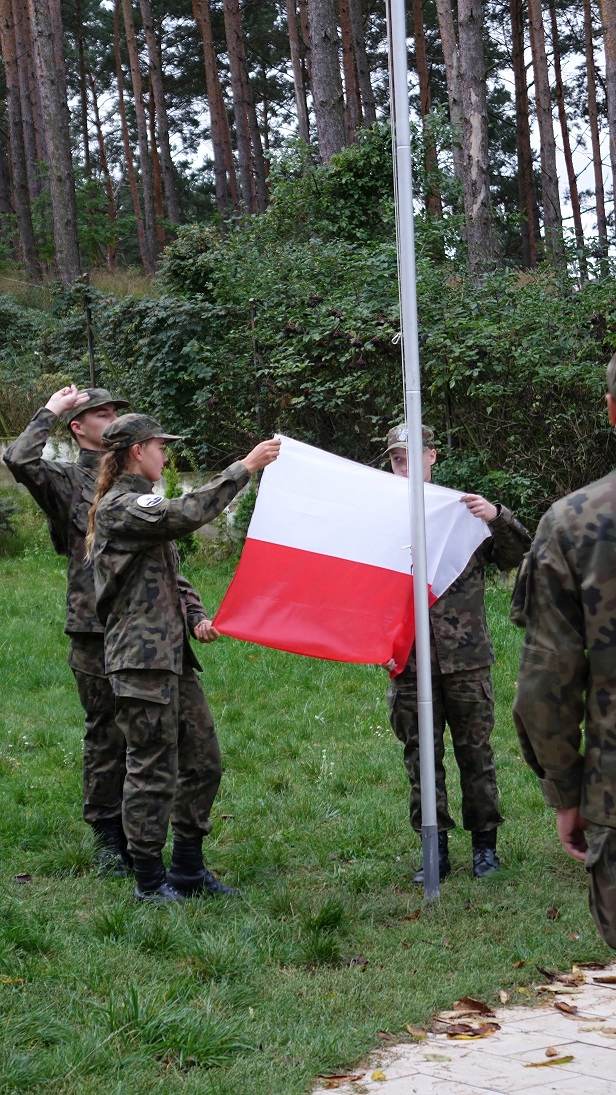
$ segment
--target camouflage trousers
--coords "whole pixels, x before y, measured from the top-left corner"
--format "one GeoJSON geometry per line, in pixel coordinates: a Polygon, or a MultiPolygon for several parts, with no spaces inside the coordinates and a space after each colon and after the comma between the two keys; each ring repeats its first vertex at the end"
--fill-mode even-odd
{"type": "Polygon", "coordinates": [[[168,671],[131,670],[111,675],[116,701],[116,721],[126,740],[126,771],[122,815],[129,851],[138,858],[158,856],[164,846],[170,819],[174,834],[183,839],[199,838],[210,830],[209,816],[221,779],[221,758],[212,716],[195,672],[191,669],[180,676],[168,671]]]}
{"type": "MultiPolygon", "coordinates": [[[[490,667],[466,671],[432,676],[437,814],[438,831],[445,831],[455,826],[448,807],[444,761],[444,727],[449,726],[461,782],[463,827],[471,831],[492,830],[502,822],[493,754],[489,740],[495,722],[490,667]]],[[[404,747],[404,761],[410,781],[410,819],[412,828],[421,832],[420,764],[416,674],[408,668],[392,682],[388,695],[392,728],[404,747]]]]}
{"type": "Polygon", "coordinates": [[[609,946],[616,949],[616,828],[589,824],[586,830],[588,848],[585,865],[590,877],[590,886],[589,901],[591,911],[600,935],[609,946]]]}
{"type": "Polygon", "coordinates": [[[115,698],[104,670],[103,634],[73,634],[71,638],[69,662],[75,678],[81,703],[85,713],[85,728],[83,744],[83,817],[90,824],[120,816],[126,767],[125,759],[126,749],[124,737],[116,723],[115,712],[115,698]]]}

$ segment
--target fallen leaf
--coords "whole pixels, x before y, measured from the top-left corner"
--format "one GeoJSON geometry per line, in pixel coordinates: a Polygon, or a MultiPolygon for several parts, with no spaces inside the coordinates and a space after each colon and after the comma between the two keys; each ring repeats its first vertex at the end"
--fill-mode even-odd
{"type": "Polygon", "coordinates": [[[509,993],[503,990],[500,990],[499,994],[499,998],[502,1004],[506,1004],[509,1000],[509,993]]]}
{"type": "Polygon", "coordinates": [[[418,920],[421,916],[422,910],[419,908],[402,917],[402,920],[407,921],[413,922],[418,920]]]}
{"type": "Polygon", "coordinates": [[[532,995],[531,994],[529,989],[523,986],[518,986],[516,991],[520,994],[528,996],[532,995]]]}
{"type": "Polygon", "coordinates": [[[368,965],[368,959],[364,955],[360,954],[351,958],[348,963],[348,967],[358,967],[363,968],[368,965]]]}
{"type": "Polygon", "coordinates": [[[567,1002],[558,1000],[554,1002],[554,1007],[561,1012],[568,1015],[572,1015],[576,1014],[578,1010],[576,1006],[567,1003],[567,1002]]]}
{"type": "Polygon", "coordinates": [[[407,1031],[415,1041],[425,1041],[427,1038],[427,1031],[424,1029],[407,1023],[406,1028],[407,1031]]]}
{"type": "Polygon", "coordinates": [[[470,1014],[474,1013],[489,1016],[493,1016],[494,1012],[492,1008],[482,1001],[468,996],[465,996],[454,1002],[454,1011],[459,1013],[470,1014]]]}
{"type": "Polygon", "coordinates": [[[525,961],[523,960],[518,960],[513,963],[513,968],[519,969],[525,966],[525,961]]]}
{"type": "Polygon", "coordinates": [[[379,1081],[386,1081],[386,1076],[385,1072],[381,1069],[376,1069],[371,1075],[371,1080],[376,1082],[379,1081]]]}
{"type": "Polygon", "coordinates": [[[561,982],[553,982],[555,983],[541,985],[537,986],[536,991],[540,994],[548,994],[559,995],[557,994],[572,995],[578,994],[581,992],[581,988],[575,984],[573,985],[561,982]]]}
{"type": "Polygon", "coordinates": [[[610,975],[606,976],[593,977],[593,982],[597,984],[604,984],[609,985],[616,984],[616,976],[610,975]]]}
{"type": "Polygon", "coordinates": [[[551,920],[555,920],[559,919],[560,915],[560,910],[555,906],[550,906],[546,911],[547,918],[551,920]]]}
{"type": "Polygon", "coordinates": [[[19,884],[24,884],[32,882],[32,878],[31,874],[27,873],[21,873],[14,876],[14,881],[19,884]]]}
{"type": "Polygon", "coordinates": [[[553,1058],[558,1056],[558,1052],[556,1048],[552,1046],[548,1046],[545,1051],[545,1056],[549,1058],[553,1058]]]}
{"type": "Polygon", "coordinates": [[[524,1067],[530,1068],[547,1067],[563,1065],[568,1064],[574,1060],[574,1055],[566,1055],[568,1056],[556,1057],[549,1060],[524,1064],[524,1067]]]}
{"type": "Polygon", "coordinates": [[[578,968],[583,969],[603,969],[607,967],[610,963],[608,962],[590,961],[588,962],[577,962],[576,964],[578,968]]]}
{"type": "Polygon", "coordinates": [[[581,937],[580,933],[574,932],[569,932],[568,935],[568,939],[572,941],[579,941],[581,937]]]}
{"type": "Polygon", "coordinates": [[[234,819],[235,815],[231,814],[222,814],[218,816],[223,820],[229,820],[234,819]]]}
{"type": "Polygon", "coordinates": [[[473,1040],[489,1036],[501,1029],[498,1023],[489,1022],[480,1024],[476,1026],[465,1023],[457,1023],[447,1025],[444,1032],[448,1038],[453,1039],[473,1040]]]}
{"type": "Polygon", "coordinates": [[[323,1086],[327,1089],[336,1089],[347,1083],[351,1083],[359,1081],[363,1076],[363,1074],[355,1073],[357,1074],[339,1074],[321,1075],[317,1077],[319,1081],[323,1081],[323,1086]]]}
{"type": "Polygon", "coordinates": [[[388,1043],[397,1043],[397,1036],[389,1032],[380,1030],[377,1033],[378,1038],[382,1041],[388,1043]]]}
{"type": "Polygon", "coordinates": [[[11,977],[3,974],[0,978],[0,984],[8,985],[12,985],[21,984],[25,983],[25,979],[20,977],[11,977]]]}

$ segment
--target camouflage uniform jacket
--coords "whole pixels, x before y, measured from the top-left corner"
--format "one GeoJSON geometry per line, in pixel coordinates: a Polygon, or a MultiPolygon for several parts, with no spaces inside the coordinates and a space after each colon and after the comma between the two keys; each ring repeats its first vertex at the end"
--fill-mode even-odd
{"type": "MultiPolygon", "coordinates": [[[[51,539],[57,552],[68,557],[66,633],[80,637],[96,635],[102,637],[105,628],[96,615],[93,567],[84,560],[84,545],[89,509],[92,504],[101,453],[81,448],[76,462],[42,459],[42,452],[58,416],[46,408],[38,410],[25,430],[8,448],[4,458],[15,479],[25,486],[47,517],[51,539]]],[[[184,578],[178,577],[178,587],[185,606],[191,629],[206,615],[197,593],[184,578]]],[[[99,672],[100,654],[93,648],[90,657],[85,650],[71,654],[71,664],[85,671],[99,672]]]]}
{"type": "Polygon", "coordinates": [[[165,670],[182,674],[185,653],[193,667],[200,668],[186,641],[187,630],[193,626],[192,610],[186,599],[178,596],[178,558],[173,539],[190,532],[215,518],[249,479],[249,473],[241,462],[236,462],[205,486],[180,498],[165,499],[151,493],[152,483],[143,477],[126,474],[120,476],[100,502],[97,512],[93,556],[97,612],[105,628],[105,666],[108,674],[131,670],[165,670]]]}
{"type": "MultiPolygon", "coordinates": [[[[489,525],[492,536],[485,540],[472,556],[463,572],[430,609],[430,629],[432,670],[434,674],[447,674],[485,667],[495,661],[487,625],[485,609],[485,566],[491,562],[501,570],[507,570],[519,565],[531,542],[530,534],[505,506],[500,506],[498,516],[489,525]]],[[[402,685],[409,674],[415,674],[415,655],[413,651],[408,665],[402,675],[395,679],[402,685]]]]}
{"type": "Polygon", "coordinates": [[[521,570],[514,593],[512,618],[526,628],[514,710],[514,716],[525,759],[540,777],[545,797],[549,805],[565,808],[578,806],[584,818],[598,825],[616,827],[616,471],[555,503],[541,520],[531,550],[521,570]],[[581,722],[585,724],[585,750],[581,752],[581,722]]]}

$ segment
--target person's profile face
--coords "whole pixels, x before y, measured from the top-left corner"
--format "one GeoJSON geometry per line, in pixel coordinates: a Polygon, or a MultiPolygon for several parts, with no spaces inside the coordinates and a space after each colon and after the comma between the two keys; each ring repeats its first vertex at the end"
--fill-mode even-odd
{"type": "Polygon", "coordinates": [[[140,453],[138,460],[140,467],[138,472],[153,483],[157,482],[161,477],[163,469],[167,461],[166,446],[164,440],[157,438],[152,438],[142,443],[138,446],[140,453]]]}

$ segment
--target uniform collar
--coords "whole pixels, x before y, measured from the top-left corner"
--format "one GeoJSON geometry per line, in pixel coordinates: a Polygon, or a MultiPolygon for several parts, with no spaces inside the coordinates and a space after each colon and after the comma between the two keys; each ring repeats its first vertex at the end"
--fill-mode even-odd
{"type": "Polygon", "coordinates": [[[122,492],[127,491],[143,493],[151,493],[153,489],[152,481],[142,476],[126,473],[122,473],[115,482],[114,486],[121,488],[122,492]]]}
{"type": "Polygon", "coordinates": [[[77,464],[81,467],[97,470],[103,454],[101,451],[97,451],[84,449],[80,449],[77,464]]]}

